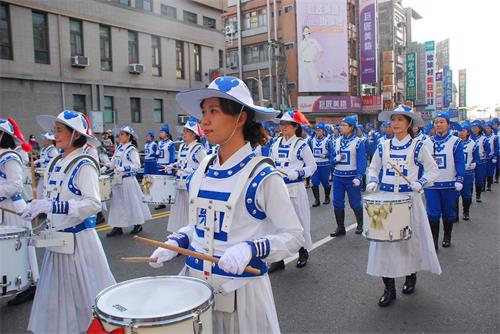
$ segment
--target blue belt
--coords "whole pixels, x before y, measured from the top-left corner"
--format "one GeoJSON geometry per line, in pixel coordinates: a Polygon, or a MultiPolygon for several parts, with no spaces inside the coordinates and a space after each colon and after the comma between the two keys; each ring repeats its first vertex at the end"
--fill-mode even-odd
{"type": "MultiPolygon", "coordinates": [[[[10,197],[11,201],[17,201],[23,199],[21,195],[20,194],[16,194],[10,197]]],[[[5,200],[6,199],[8,198],[6,197],[0,197],[0,202],[5,200]]]]}
{"type": "Polygon", "coordinates": [[[433,185],[428,189],[436,189],[451,188],[455,188],[455,181],[449,181],[445,182],[434,182],[433,185]]]}
{"type": "Polygon", "coordinates": [[[95,228],[96,224],[96,216],[93,216],[86,218],[83,222],[73,227],[67,228],[63,230],[63,232],[67,232],[75,234],[84,230],[89,229],[95,228]]]}
{"type": "Polygon", "coordinates": [[[333,175],[336,176],[340,177],[344,177],[357,176],[357,170],[346,170],[334,169],[333,175]]]}
{"type": "Polygon", "coordinates": [[[124,178],[130,177],[132,176],[136,176],[136,172],[130,172],[125,174],[121,177],[124,178]]]}
{"type": "Polygon", "coordinates": [[[332,164],[328,161],[323,161],[325,162],[316,162],[316,163],[318,167],[321,166],[329,166],[332,164]]]}
{"type": "MultiPolygon", "coordinates": [[[[256,275],[245,272],[241,275],[231,274],[226,272],[219,268],[218,264],[212,264],[212,274],[215,275],[228,277],[235,278],[242,278],[259,277],[267,273],[268,269],[266,263],[259,259],[252,259],[248,265],[261,271],[261,275],[256,275]]],[[[190,256],[188,256],[186,260],[186,265],[191,268],[195,270],[203,272],[203,260],[198,259],[190,256]]],[[[197,251],[192,247],[190,245],[189,249],[193,251],[197,251]]],[[[217,256],[213,257],[221,258],[217,256]]]]}
{"type": "MultiPolygon", "coordinates": [[[[380,190],[388,192],[395,192],[395,187],[393,184],[381,183],[380,190]]],[[[399,192],[411,192],[412,190],[410,186],[406,184],[400,184],[399,187],[399,192]]]]}

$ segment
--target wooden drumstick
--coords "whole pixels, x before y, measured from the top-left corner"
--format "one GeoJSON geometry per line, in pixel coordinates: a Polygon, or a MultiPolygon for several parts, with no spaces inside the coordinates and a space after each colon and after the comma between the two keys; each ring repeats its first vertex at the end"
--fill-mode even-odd
{"type": "Polygon", "coordinates": [[[36,200],[37,196],[35,181],[35,167],[33,155],[33,153],[31,150],[30,155],[31,170],[32,182],[31,180],[32,196],[34,200],[35,198],[36,200]]]}
{"type": "Polygon", "coordinates": [[[4,211],[8,213],[14,214],[20,216],[23,214],[17,212],[13,210],[2,207],[0,207],[0,210],[4,211]]]}
{"type": "Polygon", "coordinates": [[[277,171],[286,177],[288,177],[288,174],[285,172],[281,170],[277,169],[277,171]]]}
{"type": "MultiPolygon", "coordinates": [[[[218,263],[220,259],[201,253],[182,248],[154,240],[141,237],[137,236],[134,236],[133,239],[147,243],[154,246],[167,249],[187,256],[191,256],[200,259],[212,262],[213,263],[218,263]]],[[[258,269],[248,266],[247,266],[244,271],[255,275],[260,275],[261,271],[258,269]]]]}
{"type": "Polygon", "coordinates": [[[122,257],[121,260],[122,260],[129,263],[155,263],[157,262],[157,258],[141,257],[122,257]]]}
{"type": "MultiPolygon", "coordinates": [[[[411,187],[412,182],[399,170],[396,166],[389,161],[386,162],[397,172],[399,176],[401,176],[411,187]]],[[[422,190],[420,190],[419,193],[422,193],[422,190]]]]}

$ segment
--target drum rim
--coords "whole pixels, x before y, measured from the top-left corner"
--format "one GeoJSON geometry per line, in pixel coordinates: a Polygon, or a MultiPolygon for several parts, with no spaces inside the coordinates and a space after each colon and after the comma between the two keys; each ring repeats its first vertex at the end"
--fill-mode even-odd
{"type": "MultiPolygon", "coordinates": [[[[403,198],[389,201],[390,200],[376,199],[370,199],[366,197],[374,195],[376,194],[368,194],[363,196],[362,200],[363,202],[372,203],[378,203],[376,204],[382,203],[386,204],[397,203],[395,204],[402,203],[407,203],[411,202],[412,199],[410,195],[402,193],[398,193],[396,194],[400,196],[405,198],[403,198]]],[[[392,194],[394,193],[390,193],[388,194],[392,194]]]]}
{"type": "MultiPolygon", "coordinates": [[[[21,231],[12,232],[8,233],[0,233],[0,240],[14,239],[15,238],[19,235],[22,237],[27,237],[27,236],[29,233],[29,229],[25,227],[17,226],[6,226],[8,225],[2,227],[4,227],[17,228],[23,230],[21,231]]],[[[0,230],[1,232],[1,228],[0,230]]]]}
{"type": "Polygon", "coordinates": [[[95,303],[93,308],[96,315],[99,319],[111,325],[123,327],[157,327],[169,324],[173,324],[184,321],[190,318],[194,318],[205,312],[213,306],[215,298],[214,290],[207,282],[193,277],[183,276],[163,275],[165,276],[150,276],[133,279],[121,282],[111,286],[103,290],[96,296],[95,303]],[[173,315],[153,318],[142,318],[138,319],[126,318],[111,315],[99,309],[97,305],[99,300],[104,294],[117,287],[132,282],[157,279],[173,279],[176,278],[180,278],[195,281],[204,285],[210,289],[211,294],[210,298],[199,305],[187,311],[173,315]]]}

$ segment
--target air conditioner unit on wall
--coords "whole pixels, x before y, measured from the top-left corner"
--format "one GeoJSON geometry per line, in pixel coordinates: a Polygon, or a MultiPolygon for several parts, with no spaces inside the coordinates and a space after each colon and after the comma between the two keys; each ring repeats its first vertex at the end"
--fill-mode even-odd
{"type": "Polygon", "coordinates": [[[179,116],[178,114],[178,124],[182,125],[186,124],[189,118],[189,115],[184,115],[180,114],[179,116]]]}
{"type": "Polygon", "coordinates": [[[134,74],[139,74],[144,72],[144,64],[129,64],[129,73],[134,74]]]}
{"type": "Polygon", "coordinates": [[[71,66],[83,68],[89,66],[89,58],[85,56],[72,56],[71,59],[71,66]]]}

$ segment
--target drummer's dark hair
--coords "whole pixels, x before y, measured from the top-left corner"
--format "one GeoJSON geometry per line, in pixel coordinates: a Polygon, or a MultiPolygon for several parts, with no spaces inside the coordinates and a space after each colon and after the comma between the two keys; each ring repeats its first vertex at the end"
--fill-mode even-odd
{"type": "Polygon", "coordinates": [[[413,130],[413,121],[409,116],[403,115],[401,116],[405,117],[408,120],[409,124],[409,126],[407,130],[408,134],[413,138],[415,137],[415,134],[413,130]]]}
{"type": "MultiPolygon", "coordinates": [[[[87,142],[87,138],[83,135],[81,133],[80,138],[79,138],[73,141],[72,146],[76,148],[80,148],[84,146],[87,142]]],[[[65,124],[64,124],[67,129],[71,132],[75,131],[74,129],[65,124]]]]}
{"type": "Polygon", "coordinates": [[[5,132],[4,131],[1,137],[2,137],[0,143],[0,148],[9,149],[15,149],[16,145],[15,144],[14,138],[9,134],[5,132]]]}
{"type": "Polygon", "coordinates": [[[129,133],[125,133],[129,136],[129,142],[130,140],[131,144],[137,148],[138,146],[137,140],[132,136],[133,135],[129,133]]]}
{"type": "Polygon", "coordinates": [[[247,119],[245,123],[243,128],[243,132],[244,140],[250,142],[251,146],[254,147],[258,145],[265,145],[267,141],[264,128],[261,123],[257,122],[255,119],[255,111],[245,106],[244,105],[242,110],[242,104],[228,99],[219,98],[220,103],[223,113],[230,115],[237,116],[239,115],[240,111],[247,113],[247,119]]]}

